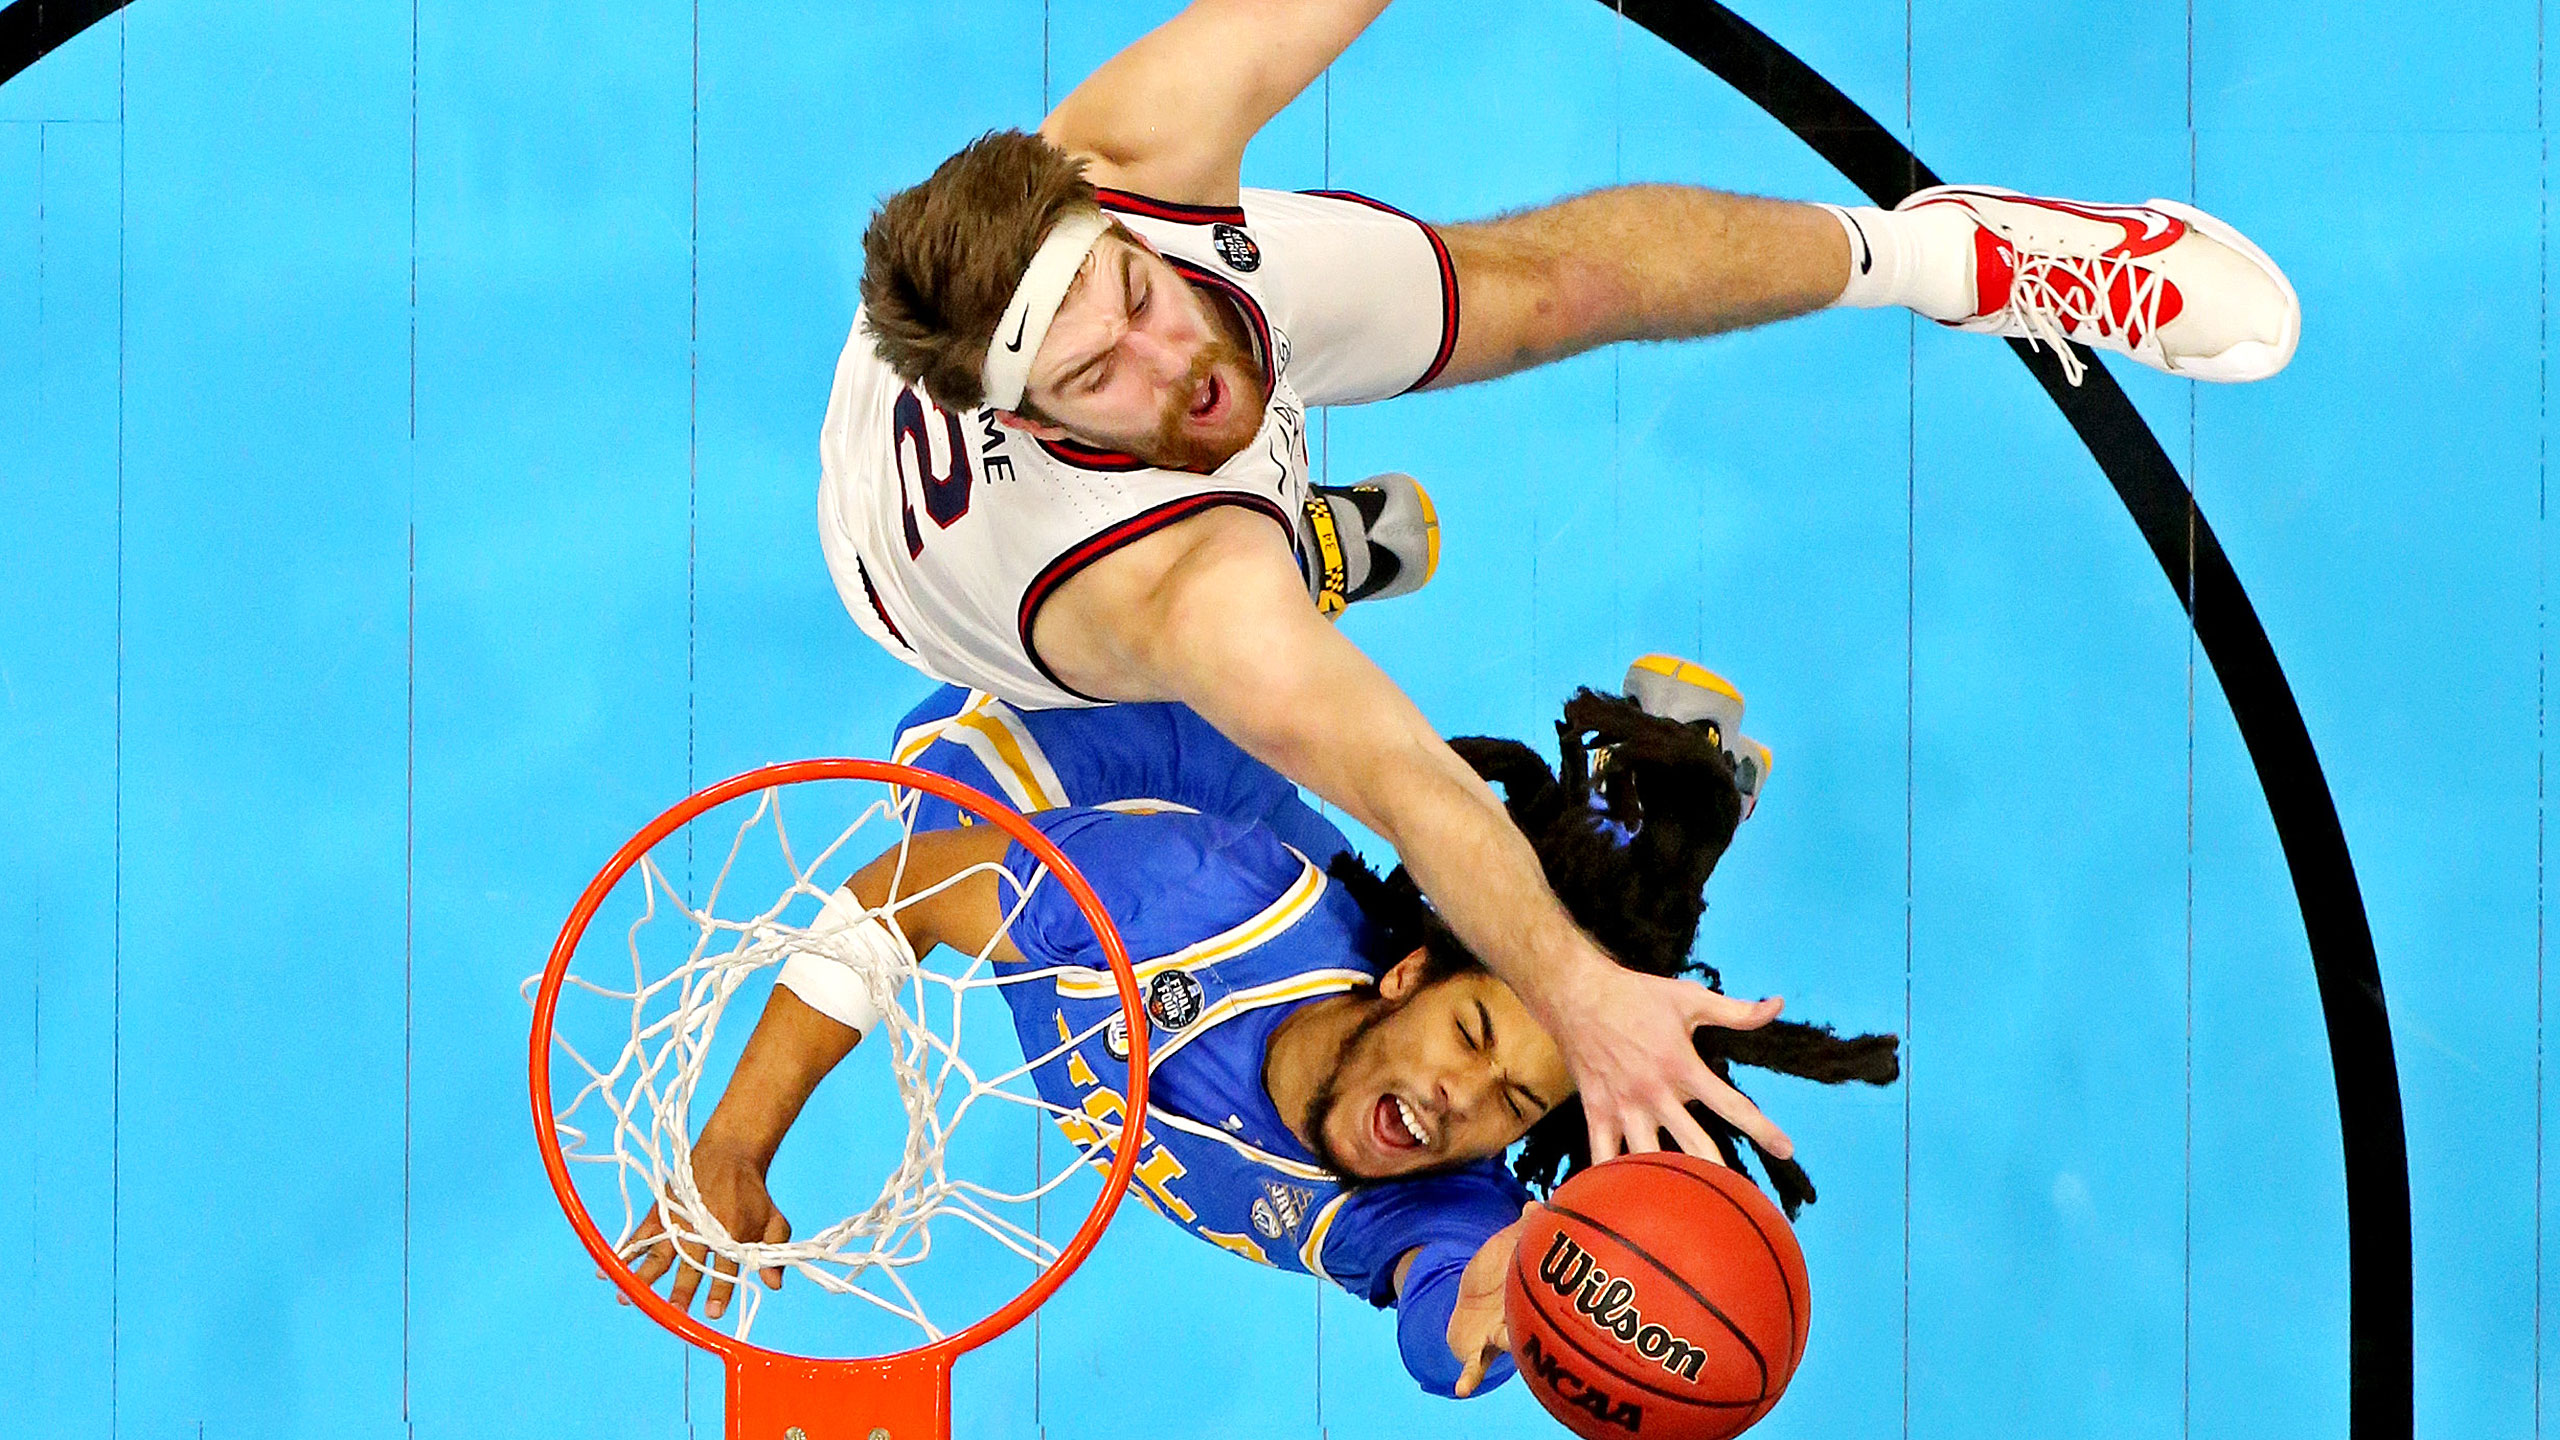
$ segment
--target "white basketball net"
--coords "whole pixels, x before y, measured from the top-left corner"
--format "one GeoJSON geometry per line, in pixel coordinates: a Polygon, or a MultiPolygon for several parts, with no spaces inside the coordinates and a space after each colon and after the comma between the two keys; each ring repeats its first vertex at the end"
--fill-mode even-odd
{"type": "MultiPolygon", "coordinates": [[[[964,1222],[1036,1266],[1055,1262],[1060,1248],[1036,1232],[1033,1206],[1089,1163],[1106,1166],[1118,1127],[1040,1098],[1030,1073],[1107,1027],[1106,1021],[1000,1072],[984,1073],[956,1048],[965,1002],[977,990],[1052,979],[1060,967],[1000,976],[989,958],[1048,873],[1044,867],[1026,886],[1000,865],[980,864],[909,895],[904,884],[917,792],[887,790],[804,865],[795,855],[777,787],[730,804],[753,809],[732,833],[726,856],[700,907],[687,904],[651,852],[622,881],[647,887],[641,913],[624,936],[629,962],[608,982],[570,968],[551,1042],[570,1068],[555,1068],[555,1095],[585,1079],[554,1111],[561,1150],[570,1164],[614,1167],[621,1211],[619,1230],[589,1199],[589,1207],[627,1261],[648,1245],[634,1237],[652,1213],[660,1214],[707,1288],[715,1257],[735,1262],[740,1279],[729,1318],[746,1339],[765,1295],[753,1272],[779,1265],[828,1291],[861,1298],[917,1325],[930,1340],[943,1335],[903,1273],[930,1257],[936,1219],[964,1222]],[[902,1156],[870,1205],[814,1232],[794,1217],[802,1236],[780,1244],[734,1239],[699,1195],[692,1166],[692,1142],[718,1095],[716,1086],[694,1107],[725,1007],[752,976],[806,952],[856,968],[883,1020],[855,1053],[886,1049],[909,1126],[902,1156]],[[785,912],[818,910],[832,891],[815,877],[870,858],[870,848],[849,849],[866,826],[884,850],[895,843],[897,878],[883,907],[863,910],[840,891],[836,915],[888,916],[983,872],[996,873],[1006,922],[976,955],[875,958],[880,948],[847,944],[843,925],[789,924],[785,912]],[[944,1165],[952,1133],[982,1100],[1027,1106],[1084,1137],[1052,1174],[1017,1192],[950,1175],[944,1165]],[[768,836],[791,878],[781,896],[752,914],[726,919],[718,913],[741,855],[768,836]],[[600,1065],[578,1051],[570,1036],[596,1033],[595,1001],[628,1013],[628,1042],[600,1065]],[[643,958],[643,935],[678,918],[694,930],[679,962],[643,958]],[[573,999],[589,1012],[582,1027],[568,1020],[573,999]]],[[[580,960],[606,948],[601,917],[580,949],[580,960]]],[[[697,831],[719,825],[725,806],[693,822],[697,831]]],[[[660,957],[677,947],[650,936],[660,957]]],[[[659,847],[681,846],[682,830],[659,847]]]]}

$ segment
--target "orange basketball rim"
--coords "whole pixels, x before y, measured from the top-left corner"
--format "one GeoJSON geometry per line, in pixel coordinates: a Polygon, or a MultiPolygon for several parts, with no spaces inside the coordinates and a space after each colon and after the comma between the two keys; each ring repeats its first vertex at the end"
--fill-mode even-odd
{"type": "Polygon", "coordinates": [[[1141,1145],[1117,1144],[1100,1193],[1074,1236],[1020,1294],[968,1327],[904,1351],[868,1358],[812,1358],[766,1348],[705,1325],[638,1280],[593,1218],[574,1186],[555,1125],[551,1057],[554,1023],[564,981],[591,919],[628,872],[659,843],[714,808],[761,791],[828,780],[868,781],[941,796],[1009,834],[1063,885],[1100,942],[1119,992],[1130,1054],[1127,1114],[1146,1115],[1148,1021],[1126,947],[1093,887],[1049,838],[1007,805],[953,779],[904,765],[858,758],[822,758],[765,766],[715,784],[670,807],[621,847],[583,892],[551,951],[535,1000],[529,1057],[531,1115],[544,1166],[564,1212],[590,1255],[628,1300],[660,1325],[721,1359],[725,1369],[726,1433],[730,1440],[950,1440],[951,1370],[956,1358],[1007,1333],[1050,1297],[1096,1245],[1131,1183],[1141,1145]]]}

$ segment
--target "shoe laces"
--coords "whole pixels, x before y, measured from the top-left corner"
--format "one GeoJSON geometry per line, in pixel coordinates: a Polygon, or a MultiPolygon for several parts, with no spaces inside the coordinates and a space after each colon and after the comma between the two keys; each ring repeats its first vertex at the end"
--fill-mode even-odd
{"type": "Polygon", "coordinates": [[[2160,270],[2136,263],[2137,258],[2112,252],[2091,256],[2032,251],[2011,245],[2014,273],[2002,321],[2014,324],[2031,347],[2052,349],[2070,385],[2079,386],[2086,369],[2070,342],[2074,331],[2120,336],[2129,352],[2158,346],[2157,335],[2163,301],[2174,292],[2160,270]],[[2127,300],[2120,311],[2113,300],[2119,282],[2124,284],[2127,300]]]}

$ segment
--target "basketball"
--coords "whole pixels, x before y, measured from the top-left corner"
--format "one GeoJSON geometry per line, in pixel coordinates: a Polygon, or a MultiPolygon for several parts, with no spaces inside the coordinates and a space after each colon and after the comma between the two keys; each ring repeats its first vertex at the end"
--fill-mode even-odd
{"type": "Polygon", "coordinates": [[[1506,1284],[1506,1319],[1520,1375],[1547,1410],[1585,1440],[1638,1436],[1683,1440],[1724,1440],[1750,1427],[1776,1405],[1803,1353],[1809,1326],[1809,1285],[1801,1250],[1779,1209],[1742,1175],[1713,1162],[1674,1153],[1630,1155],[1591,1167],[1558,1187],[1543,1208],[1529,1215],[1506,1284]]]}

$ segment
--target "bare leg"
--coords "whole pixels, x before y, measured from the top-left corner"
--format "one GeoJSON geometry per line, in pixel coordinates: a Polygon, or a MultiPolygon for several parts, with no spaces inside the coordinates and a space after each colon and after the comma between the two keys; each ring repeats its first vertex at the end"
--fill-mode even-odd
{"type": "Polygon", "coordinates": [[[1849,279],[1850,243],[1839,221],[1819,207],[1674,185],[1641,185],[1602,190],[1492,220],[1440,227],[1459,277],[1461,320],[1456,350],[1433,388],[1490,379],[1619,341],[1703,336],[1786,319],[1837,301],[1849,279]]]}

